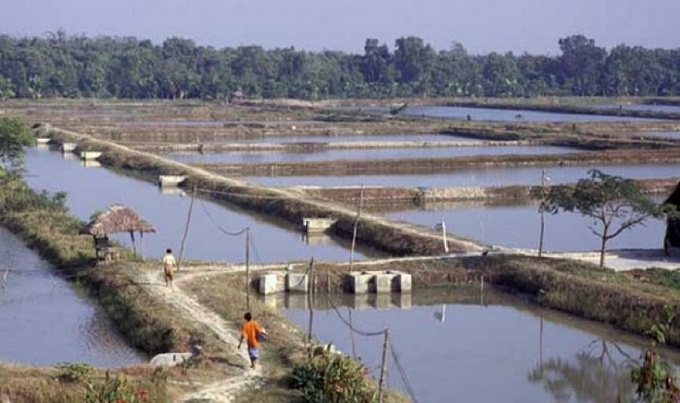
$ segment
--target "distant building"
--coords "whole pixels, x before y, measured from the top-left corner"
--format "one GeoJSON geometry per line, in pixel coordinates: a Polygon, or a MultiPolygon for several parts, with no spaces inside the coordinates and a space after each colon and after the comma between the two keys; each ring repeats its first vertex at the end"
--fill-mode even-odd
{"type": "Polygon", "coordinates": [[[243,99],[243,95],[242,91],[235,91],[237,92],[233,92],[229,97],[229,103],[238,103],[242,101],[243,99]]]}

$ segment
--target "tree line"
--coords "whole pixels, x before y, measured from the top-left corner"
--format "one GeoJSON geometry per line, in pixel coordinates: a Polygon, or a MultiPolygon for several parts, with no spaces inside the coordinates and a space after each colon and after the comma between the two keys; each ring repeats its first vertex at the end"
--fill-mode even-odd
{"type": "Polygon", "coordinates": [[[210,46],[197,46],[193,40],[174,37],[157,44],[132,37],[98,37],[70,36],[61,30],[43,37],[17,38],[5,35],[0,36],[0,98],[82,97],[113,98],[224,99],[238,91],[246,97],[317,99],[330,98],[373,98],[431,96],[488,96],[507,97],[552,95],[643,96],[680,95],[680,49],[651,49],[619,45],[609,50],[596,46],[595,41],[580,34],[559,39],[560,56],[505,54],[470,55],[461,43],[453,43],[449,49],[438,51],[418,37],[403,37],[396,40],[393,49],[375,39],[366,39],[363,55],[328,50],[312,52],[287,48],[267,50],[259,46],[244,46],[218,49],[210,46]]]}

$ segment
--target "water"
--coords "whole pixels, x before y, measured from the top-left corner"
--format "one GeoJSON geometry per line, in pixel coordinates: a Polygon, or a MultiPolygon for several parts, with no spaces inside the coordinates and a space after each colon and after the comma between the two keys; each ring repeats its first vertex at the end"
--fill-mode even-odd
{"type": "MultiPolygon", "coordinates": [[[[474,239],[487,244],[513,248],[538,249],[540,234],[540,218],[537,206],[530,205],[518,206],[490,206],[479,205],[443,210],[411,210],[385,213],[389,218],[426,226],[432,228],[443,220],[446,224],[447,232],[468,238],[474,239]]],[[[559,213],[555,215],[545,214],[544,250],[558,252],[599,250],[600,238],[592,233],[589,227],[593,225],[593,220],[576,213],[559,213]]],[[[644,225],[631,228],[608,242],[608,249],[636,248],[657,249],[662,247],[665,233],[665,220],[649,219],[644,225]]],[[[602,225],[595,225],[594,228],[600,229],[602,225]]]]}
{"type": "Polygon", "coordinates": [[[211,154],[185,153],[173,153],[162,155],[167,158],[186,163],[214,163],[218,162],[239,163],[277,163],[300,162],[315,162],[345,160],[405,159],[414,158],[446,158],[479,155],[525,155],[556,154],[581,151],[569,148],[546,146],[509,146],[487,147],[469,147],[430,147],[408,148],[371,148],[349,149],[337,149],[309,152],[267,151],[231,152],[211,154]]]}
{"type": "MultiPolygon", "coordinates": [[[[358,186],[362,185],[371,186],[424,187],[477,187],[519,185],[539,185],[542,167],[520,167],[518,168],[497,168],[468,170],[434,174],[376,175],[330,176],[291,176],[269,177],[249,177],[244,179],[267,186],[358,186]]],[[[587,171],[596,167],[608,174],[636,179],[675,178],[680,176],[680,165],[674,164],[653,164],[651,165],[619,165],[587,166],[554,166],[546,169],[554,184],[574,182],[587,176],[587,171]]]]}
{"type": "MultiPolygon", "coordinates": [[[[88,221],[93,212],[106,210],[113,203],[121,203],[130,207],[157,228],[157,233],[144,235],[144,248],[147,256],[158,258],[162,256],[167,247],[179,252],[190,203],[190,197],[174,194],[162,194],[159,188],[149,183],[114,173],[103,168],[85,168],[79,160],[65,159],[60,152],[45,150],[29,149],[24,163],[27,170],[26,180],[33,189],[45,189],[51,192],[64,191],[68,192],[67,205],[72,213],[84,221],[88,221]]],[[[224,235],[223,231],[236,232],[250,226],[252,237],[251,262],[256,263],[307,260],[313,256],[318,260],[343,261],[349,258],[349,242],[335,238],[321,242],[313,238],[304,239],[301,230],[281,221],[274,222],[267,218],[199,199],[195,203],[184,255],[186,259],[239,262],[245,261],[245,237],[224,235]]],[[[132,245],[128,234],[119,234],[114,237],[125,245],[132,245]]],[[[355,256],[363,259],[366,253],[375,254],[375,252],[358,250],[355,256]]],[[[64,154],[70,158],[72,154],[64,154]]]]}
{"type": "MultiPolygon", "coordinates": [[[[447,292],[427,291],[427,295],[413,293],[411,304],[402,297],[398,304],[406,309],[389,307],[389,296],[373,310],[365,301],[376,296],[350,296],[347,305],[362,307],[351,311],[353,328],[369,332],[389,328],[390,342],[418,402],[581,402],[614,402],[619,392],[624,399],[633,395],[634,389],[630,381],[630,364],[639,363],[640,351],[648,344],[642,339],[617,332],[608,327],[536,307],[516,298],[489,290],[481,293],[478,288],[455,288],[447,292]]],[[[352,336],[348,327],[337,317],[339,313],[349,322],[348,308],[341,307],[337,310],[314,310],[313,334],[323,343],[333,342],[344,354],[352,355],[352,336]]],[[[377,380],[379,376],[382,348],[382,336],[370,337],[354,335],[356,354],[377,380]]],[[[308,313],[299,302],[282,311],[304,330],[308,328],[308,313]]],[[[388,385],[407,391],[391,352],[388,356],[387,373],[388,385]]],[[[665,350],[662,354],[673,362],[680,362],[677,352],[665,350]]]]}
{"type": "Polygon", "coordinates": [[[580,114],[558,113],[544,112],[515,109],[492,109],[468,107],[426,106],[412,106],[405,109],[401,114],[412,116],[423,116],[444,118],[464,120],[469,115],[473,121],[521,121],[544,122],[605,122],[651,120],[650,119],[627,117],[580,114]],[[521,114],[521,118],[517,117],[521,114]]]}
{"type": "Polygon", "coordinates": [[[14,235],[0,227],[0,253],[3,258],[0,270],[0,354],[0,360],[4,362],[40,365],[53,365],[64,362],[84,362],[97,366],[107,367],[128,365],[146,361],[146,357],[126,344],[124,340],[113,328],[105,312],[93,301],[81,295],[64,279],[56,275],[49,263],[43,260],[33,251],[29,249],[14,235]],[[7,282],[2,287],[2,276],[6,269],[12,270],[7,274],[7,282]]]}
{"type": "Polygon", "coordinates": [[[269,135],[255,138],[239,139],[234,141],[216,140],[216,142],[225,143],[240,143],[245,144],[268,143],[278,144],[291,143],[307,143],[311,142],[316,143],[358,142],[407,142],[442,142],[446,141],[459,142],[478,142],[479,140],[466,137],[452,135],[438,134],[426,134],[412,135],[394,134],[392,135],[351,135],[329,136],[301,136],[269,135]]]}

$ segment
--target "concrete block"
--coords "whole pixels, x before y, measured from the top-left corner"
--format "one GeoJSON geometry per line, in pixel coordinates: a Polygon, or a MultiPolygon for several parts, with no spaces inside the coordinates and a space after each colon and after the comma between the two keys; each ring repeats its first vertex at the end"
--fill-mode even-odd
{"type": "Polygon", "coordinates": [[[103,152],[97,151],[82,151],[80,154],[81,159],[86,160],[95,160],[101,156],[103,152]]]}
{"type": "Polygon", "coordinates": [[[331,228],[337,221],[336,219],[326,218],[303,218],[303,226],[307,233],[316,233],[323,232],[331,228]]]}
{"type": "Polygon", "coordinates": [[[392,292],[392,279],[395,275],[388,273],[377,273],[375,276],[376,292],[379,294],[386,293],[388,294],[392,292]]]}
{"type": "Polygon", "coordinates": [[[412,289],[412,275],[405,273],[398,273],[395,277],[395,287],[394,291],[398,291],[402,293],[410,293],[412,289]]]}
{"type": "Polygon", "coordinates": [[[36,140],[37,144],[47,144],[50,140],[50,138],[46,137],[37,137],[36,140]]]}
{"type": "Polygon", "coordinates": [[[180,175],[161,175],[160,174],[158,183],[162,187],[170,186],[173,187],[177,186],[187,178],[186,176],[180,175]]]}
{"type": "Polygon", "coordinates": [[[61,151],[66,153],[67,152],[72,152],[76,149],[77,145],[76,143],[70,143],[66,142],[61,144],[61,151]]]}
{"type": "Polygon", "coordinates": [[[192,357],[194,355],[191,353],[163,353],[155,356],[151,359],[150,364],[156,366],[165,366],[172,367],[177,365],[192,357]]]}
{"type": "Polygon", "coordinates": [[[309,280],[307,274],[289,273],[286,276],[286,291],[290,292],[307,293],[309,290],[309,280]]]}
{"type": "Polygon", "coordinates": [[[364,274],[361,272],[353,272],[349,274],[350,282],[350,291],[354,294],[364,294],[370,292],[370,288],[369,283],[373,275],[364,274]]]}
{"type": "Polygon", "coordinates": [[[271,274],[264,274],[259,277],[258,282],[259,280],[259,285],[258,289],[260,294],[267,295],[275,293],[285,291],[279,288],[278,276],[275,274],[269,273],[271,274]]]}

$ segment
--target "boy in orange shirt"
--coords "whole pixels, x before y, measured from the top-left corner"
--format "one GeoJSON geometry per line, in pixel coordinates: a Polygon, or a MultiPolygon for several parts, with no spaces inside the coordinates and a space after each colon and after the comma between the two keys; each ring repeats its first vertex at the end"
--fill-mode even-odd
{"type": "Polygon", "coordinates": [[[266,337],[266,332],[256,321],[252,320],[252,316],[250,312],[247,312],[244,316],[245,321],[242,326],[240,340],[238,346],[239,350],[245,337],[247,340],[248,352],[251,363],[251,368],[255,368],[256,361],[259,357],[260,338],[266,337]]]}

